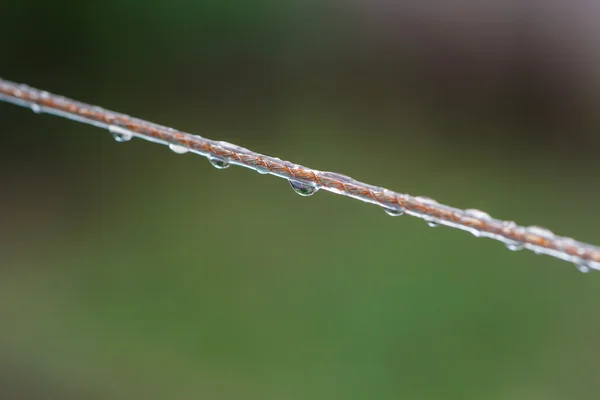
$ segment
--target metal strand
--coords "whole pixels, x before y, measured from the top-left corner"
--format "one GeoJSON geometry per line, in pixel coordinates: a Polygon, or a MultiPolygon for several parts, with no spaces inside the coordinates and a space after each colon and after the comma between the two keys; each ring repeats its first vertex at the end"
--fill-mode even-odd
{"type": "Polygon", "coordinates": [[[153,142],[174,146],[182,151],[188,151],[227,163],[246,167],[262,173],[268,173],[315,189],[321,189],[380,206],[393,215],[409,214],[423,219],[432,224],[444,225],[470,232],[479,237],[486,237],[501,241],[511,250],[523,248],[575,263],[581,271],[600,270],[600,248],[565,237],[557,236],[550,231],[539,227],[522,227],[511,221],[498,220],[479,210],[463,210],[447,206],[425,197],[416,197],[363,183],[341,174],[316,170],[254,152],[230,143],[211,140],[198,136],[56,95],[27,86],[0,79],[0,100],[30,108],[37,113],[48,113],[107,129],[112,133],[124,138],[137,137],[153,142]]]}

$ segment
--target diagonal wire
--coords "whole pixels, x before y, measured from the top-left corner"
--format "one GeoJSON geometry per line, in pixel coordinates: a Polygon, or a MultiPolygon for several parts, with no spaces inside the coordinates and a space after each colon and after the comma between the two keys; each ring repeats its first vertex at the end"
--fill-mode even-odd
{"type": "Polygon", "coordinates": [[[511,250],[529,249],[538,254],[544,254],[576,264],[580,271],[600,270],[600,247],[580,242],[571,238],[558,236],[546,229],[537,226],[523,227],[514,222],[494,219],[485,212],[473,209],[463,210],[441,204],[430,198],[399,193],[357,181],[347,176],[335,173],[316,170],[276,158],[260,154],[230,143],[211,140],[115,112],[36,89],[28,86],[0,79],[0,100],[32,109],[35,113],[48,113],[109,130],[118,141],[126,141],[134,137],[169,146],[174,152],[181,153],[191,152],[207,157],[216,168],[225,168],[231,164],[246,167],[262,173],[274,175],[288,180],[296,192],[302,195],[309,195],[321,189],[383,207],[388,214],[396,216],[406,213],[425,220],[431,225],[444,225],[470,232],[475,236],[491,238],[502,242],[511,250]]]}

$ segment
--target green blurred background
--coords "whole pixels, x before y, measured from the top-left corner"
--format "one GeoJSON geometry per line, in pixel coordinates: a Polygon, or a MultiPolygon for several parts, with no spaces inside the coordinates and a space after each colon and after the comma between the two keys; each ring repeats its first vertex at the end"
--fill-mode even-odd
{"type": "MultiPolygon", "coordinates": [[[[600,276],[579,274],[573,265],[533,253],[507,251],[501,244],[442,227],[433,230],[417,218],[390,218],[379,208],[323,192],[307,199],[296,195],[285,181],[240,168],[217,171],[201,156],[178,156],[166,148],[139,140],[117,145],[106,131],[2,103],[0,112],[0,397],[8,399],[343,399],[594,399],[598,393],[600,276]]],[[[527,8],[500,2],[422,3],[284,2],[74,1],[20,1],[2,5],[0,72],[1,77],[316,168],[344,173],[365,182],[416,195],[427,195],[452,206],[483,209],[496,217],[549,228],[587,242],[600,243],[597,206],[600,202],[596,65],[594,26],[545,4],[527,8]]]]}

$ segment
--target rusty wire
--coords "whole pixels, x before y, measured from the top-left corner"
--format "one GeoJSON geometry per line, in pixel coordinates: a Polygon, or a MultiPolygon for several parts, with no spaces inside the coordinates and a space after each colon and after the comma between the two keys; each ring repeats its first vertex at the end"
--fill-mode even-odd
{"type": "Polygon", "coordinates": [[[177,153],[192,152],[209,158],[214,166],[223,168],[230,164],[246,167],[262,173],[274,175],[288,180],[299,194],[309,195],[320,189],[347,196],[382,207],[391,215],[409,214],[423,219],[432,225],[440,224],[467,231],[478,237],[486,237],[501,241],[511,250],[528,249],[538,254],[544,254],[575,263],[580,271],[600,270],[600,248],[565,237],[558,236],[546,229],[534,226],[522,227],[511,221],[498,220],[479,210],[462,210],[444,205],[426,197],[416,197],[363,183],[341,174],[316,170],[254,152],[226,142],[209,140],[200,136],[187,133],[56,95],[27,86],[0,79],[0,100],[31,108],[34,112],[52,114],[107,129],[119,140],[123,141],[135,137],[167,145],[177,153]]]}

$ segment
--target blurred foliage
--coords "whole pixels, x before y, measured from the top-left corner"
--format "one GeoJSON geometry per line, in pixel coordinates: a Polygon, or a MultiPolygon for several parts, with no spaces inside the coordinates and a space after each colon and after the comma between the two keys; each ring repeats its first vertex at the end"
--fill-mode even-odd
{"type": "MultiPolygon", "coordinates": [[[[511,253],[500,244],[441,227],[434,230],[413,217],[391,218],[377,208],[322,192],[310,198],[297,197],[286,182],[236,167],[220,172],[199,156],[177,156],[163,147],[136,140],[116,145],[107,132],[0,103],[1,136],[0,307],[3,328],[0,334],[0,394],[4,398],[107,398],[328,399],[332,398],[487,399],[586,399],[598,392],[595,337],[600,331],[595,305],[600,301],[598,276],[580,274],[569,264],[527,252],[511,253]]],[[[358,29],[333,9],[243,3],[127,2],[13,2],[3,7],[1,76],[89,102],[320,169],[338,171],[367,182],[416,195],[425,194],[457,207],[482,209],[497,217],[541,225],[585,241],[600,243],[596,218],[600,189],[595,183],[599,165],[593,143],[556,124],[554,134],[539,126],[523,116],[536,112],[523,101],[517,115],[474,96],[451,100],[429,84],[412,60],[391,51],[375,56],[352,47],[358,29]]],[[[524,92],[516,82],[507,105],[524,92]]]]}

